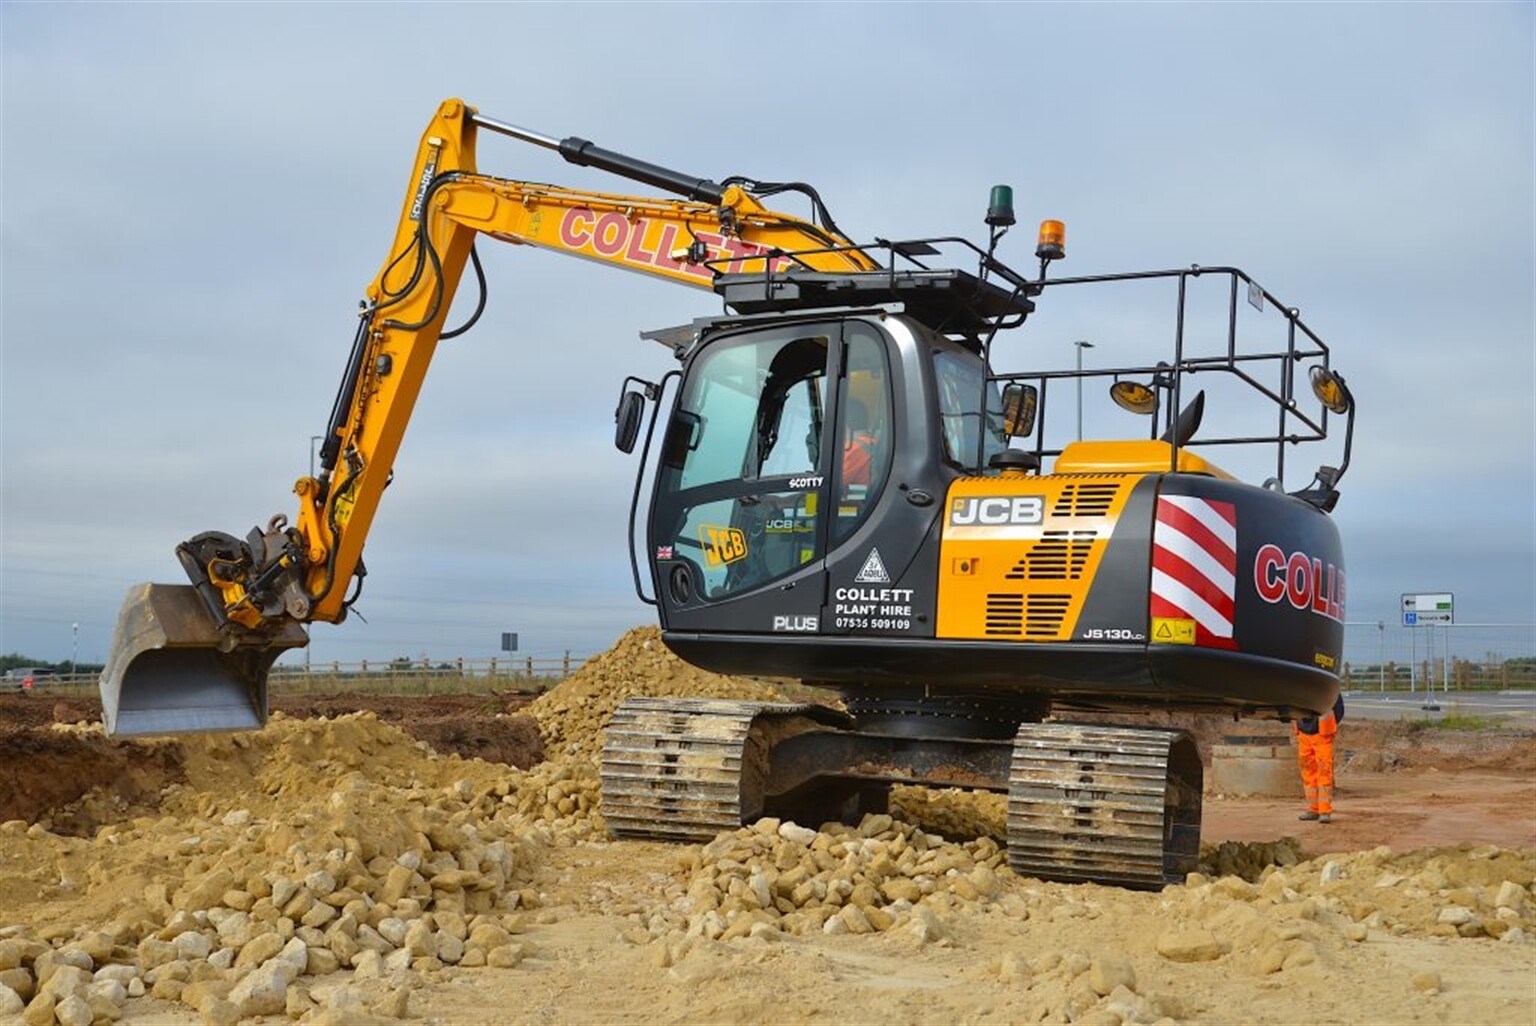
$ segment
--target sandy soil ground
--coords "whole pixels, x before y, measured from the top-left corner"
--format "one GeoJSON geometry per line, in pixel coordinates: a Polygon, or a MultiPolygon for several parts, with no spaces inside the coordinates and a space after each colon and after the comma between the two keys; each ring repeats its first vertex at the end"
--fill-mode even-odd
{"type": "Polygon", "coordinates": [[[1263,798],[1208,798],[1204,811],[1202,835],[1208,841],[1260,841],[1272,839],[1278,830],[1295,835],[1309,854],[1363,850],[1385,844],[1401,851],[1472,843],[1536,849],[1536,779],[1527,771],[1447,770],[1432,767],[1387,773],[1355,772],[1340,778],[1332,824],[1296,823],[1297,801],[1263,798]]]}
{"type": "MultiPolygon", "coordinates": [[[[0,698],[0,986],[59,991],[84,956],[99,977],[121,972],[147,994],[113,993],[115,1014],[130,1024],[252,1021],[492,1023],[673,1022],[1143,1022],[1536,1022],[1536,732],[1524,727],[1463,733],[1386,723],[1347,725],[1334,824],[1298,823],[1293,800],[1208,797],[1203,822],[1209,870],[1157,893],[1046,883],[1012,874],[996,843],[997,805],[987,799],[935,798],[944,826],[872,818],[856,829],[760,823],[702,846],[606,840],[591,759],[609,711],[627,693],[766,695],[764,684],[729,681],[680,666],[639,631],[566,685],[525,707],[523,698],[323,698],[292,705],[261,735],[151,742],[112,742],[90,726],[51,726],[90,718],[90,704],[0,698]],[[262,1005],[249,985],[298,943],[298,960],[273,1005],[262,1005]]],[[[89,1003],[6,1011],[0,989],[0,1023],[112,1018],[89,1003]]],[[[1228,725],[1188,723],[1208,746],[1228,725]]]]}

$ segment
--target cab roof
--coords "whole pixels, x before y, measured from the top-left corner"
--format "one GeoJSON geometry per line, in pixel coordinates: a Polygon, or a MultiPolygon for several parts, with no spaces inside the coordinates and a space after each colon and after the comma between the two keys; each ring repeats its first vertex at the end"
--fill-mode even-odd
{"type": "Polygon", "coordinates": [[[713,288],[733,311],[742,315],[781,313],[833,307],[870,307],[888,303],[901,303],[909,316],[941,334],[973,336],[1016,324],[1034,310],[1034,303],[1019,290],[1004,288],[959,269],[887,270],[864,272],[820,272],[795,269],[776,273],[724,274],[717,277],[713,288]]]}

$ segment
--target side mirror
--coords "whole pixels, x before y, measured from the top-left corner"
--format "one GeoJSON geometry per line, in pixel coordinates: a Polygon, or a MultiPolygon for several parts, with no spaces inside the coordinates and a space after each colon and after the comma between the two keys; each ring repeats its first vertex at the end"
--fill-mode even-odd
{"type": "Polygon", "coordinates": [[[644,394],[639,391],[625,391],[621,395],[615,414],[615,445],[621,451],[627,454],[633,452],[641,425],[645,402],[644,394]]]}
{"type": "Polygon", "coordinates": [[[1038,399],[1038,391],[1035,386],[1014,382],[1005,387],[1001,395],[1004,433],[1010,438],[1029,436],[1034,430],[1038,399]]]}

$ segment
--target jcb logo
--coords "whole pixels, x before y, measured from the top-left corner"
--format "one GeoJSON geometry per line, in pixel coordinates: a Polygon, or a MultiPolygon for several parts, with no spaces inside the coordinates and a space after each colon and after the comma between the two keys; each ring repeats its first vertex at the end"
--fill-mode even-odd
{"type": "Polygon", "coordinates": [[[747,547],[745,535],[741,530],[702,524],[698,530],[707,566],[718,567],[743,559],[747,554],[747,547]]]}
{"type": "Polygon", "coordinates": [[[951,506],[949,523],[953,526],[990,526],[1039,524],[1043,521],[1044,503],[1040,496],[993,496],[989,497],[966,497],[955,499],[951,506]]]}

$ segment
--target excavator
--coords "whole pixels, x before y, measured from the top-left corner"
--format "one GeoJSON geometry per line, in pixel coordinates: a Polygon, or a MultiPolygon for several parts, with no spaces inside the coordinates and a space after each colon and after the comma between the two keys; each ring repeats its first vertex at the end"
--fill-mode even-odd
{"type": "Polygon", "coordinates": [[[685,661],[721,673],[792,678],[834,693],[841,702],[778,703],[630,698],[612,716],[601,757],[602,811],[613,836],[699,841],[769,814],[812,824],[884,810],[893,784],[957,787],[1007,793],[1007,858],[1017,871],[1042,878],[1156,888],[1191,871],[1198,858],[1202,766],[1187,731],[1105,721],[1104,713],[1189,710],[1283,720],[1329,710],[1338,692],[1344,616],[1344,560],[1332,513],[1349,456],[1355,402],[1319,336],[1243,270],[1222,266],[1063,278],[1048,273],[1066,255],[1063,223],[1042,222],[1032,274],[1011,269],[996,252],[1015,220],[1010,187],[991,190],[985,246],[960,237],[856,243],[839,229],[818,192],[806,183],[694,177],[574,138],[558,139],[489,117],[456,99],[443,102],[422,135],[389,255],[367,289],[314,474],[296,480],[297,517],[277,514],[242,538],[211,530],[175,548],[190,585],[144,584],[129,590],[101,685],[106,731],[117,736],[260,728],[267,719],[269,670],[281,653],[307,643],[307,624],[343,622],[363,587],[363,546],[438,341],[466,332],[486,305],[486,280],[474,246],[481,237],[556,251],[715,292],[724,310],[642,336],[671,348],[678,365],[656,381],[626,377],[615,412],[615,444],[640,458],[629,507],[630,564],[638,597],[655,607],[665,644],[685,661]],[[1083,371],[998,370],[995,348],[1058,294],[1127,284],[1171,289],[1173,318],[1164,359],[1083,371]],[[489,131],[679,197],[637,198],[496,177],[476,170],[476,141],[489,131]],[[1113,402],[1151,422],[1137,437],[1062,442],[1045,427],[1050,398],[1087,380],[1107,381],[1113,402]],[[1199,438],[1208,381],[1239,390],[1273,427],[1199,438]],[[1295,490],[1284,485],[1288,450],[1327,438],[1331,417],[1345,419],[1342,459],[1295,490]],[[1196,450],[1223,445],[1274,453],[1274,475],[1247,484],[1196,450]],[[446,324],[466,264],[474,270],[480,297],[463,325],[446,324]],[[1191,292],[1215,284],[1226,308],[1213,322],[1186,315],[1191,292]],[[794,192],[810,203],[809,219],[769,210],[764,201],[794,192]]]}

